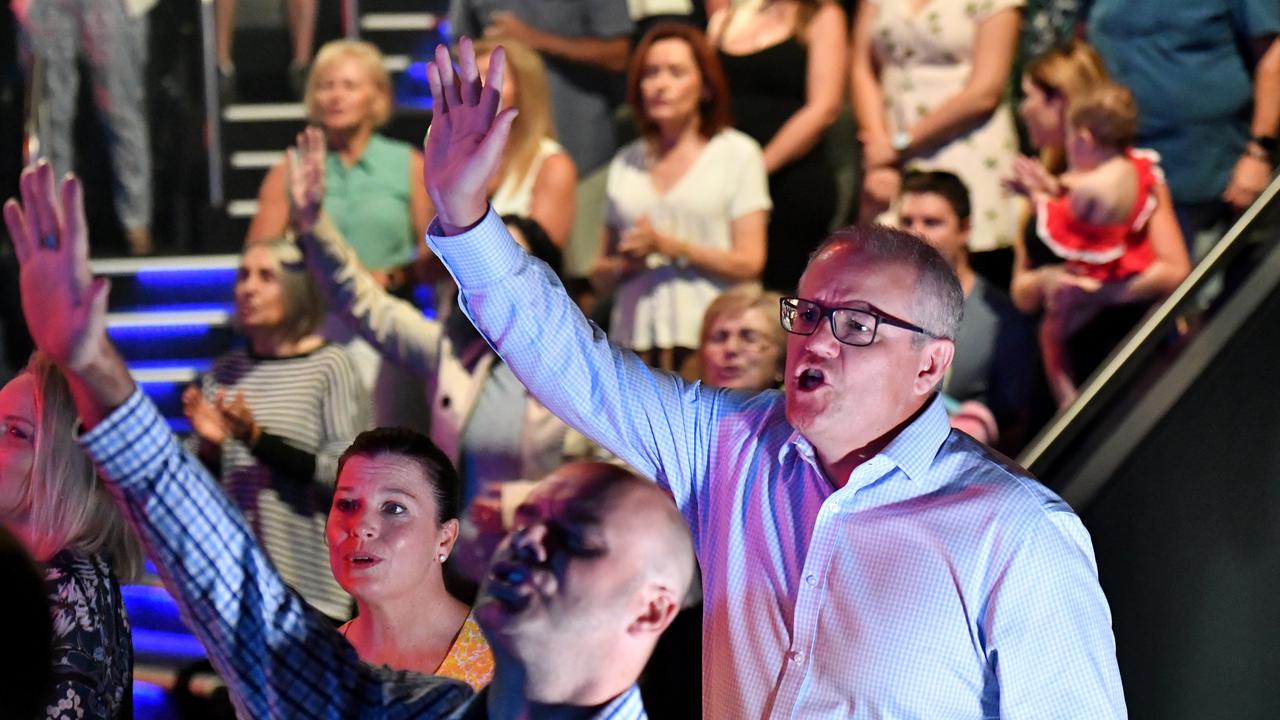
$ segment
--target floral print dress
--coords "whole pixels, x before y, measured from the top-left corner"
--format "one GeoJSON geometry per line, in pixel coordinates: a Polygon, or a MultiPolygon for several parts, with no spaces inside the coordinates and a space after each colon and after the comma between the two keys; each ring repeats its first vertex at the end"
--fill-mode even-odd
{"type": "MultiPolygon", "coordinates": [[[[928,0],[914,10],[908,0],[871,0],[878,8],[873,31],[872,51],[879,67],[889,134],[911,129],[915,122],[963,88],[972,72],[977,26],[995,13],[1010,8],[1020,8],[1025,0],[928,0]]],[[[972,207],[972,227],[969,249],[976,252],[1010,247],[1019,228],[1024,205],[1020,199],[1005,197],[999,180],[1009,174],[1018,146],[1012,110],[1008,103],[1003,101],[985,121],[927,155],[911,159],[906,165],[924,170],[945,170],[957,174],[968,186],[972,207]]],[[[881,220],[891,224],[896,221],[896,209],[881,220]]]]}
{"type": "Polygon", "coordinates": [[[46,586],[52,619],[53,634],[54,690],[44,715],[47,720],[127,719],[132,717],[133,652],[130,631],[119,583],[110,566],[101,556],[64,550],[45,563],[46,586]]]}

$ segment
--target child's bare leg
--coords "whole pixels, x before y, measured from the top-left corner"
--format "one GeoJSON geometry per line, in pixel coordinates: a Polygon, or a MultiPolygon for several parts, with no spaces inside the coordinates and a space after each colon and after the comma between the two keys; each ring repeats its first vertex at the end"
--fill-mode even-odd
{"type": "Polygon", "coordinates": [[[1060,409],[1067,407],[1076,399],[1078,392],[1069,372],[1064,345],[1064,340],[1061,336],[1061,321],[1049,313],[1042,322],[1040,329],[1040,344],[1046,376],[1050,389],[1057,404],[1060,409]]]}

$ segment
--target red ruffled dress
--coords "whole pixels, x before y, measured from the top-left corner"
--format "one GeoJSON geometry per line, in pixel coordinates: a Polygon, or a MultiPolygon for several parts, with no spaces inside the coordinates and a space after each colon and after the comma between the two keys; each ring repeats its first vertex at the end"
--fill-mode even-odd
{"type": "Polygon", "coordinates": [[[1165,182],[1159,164],[1159,154],[1151,150],[1129,148],[1124,155],[1136,169],[1138,188],[1134,204],[1124,223],[1091,224],[1078,219],[1072,214],[1069,194],[1050,199],[1040,199],[1037,203],[1037,233],[1043,243],[1066,264],[1069,271],[1103,281],[1123,280],[1144,270],[1155,258],[1148,239],[1148,222],[1157,205],[1156,188],[1165,182]]]}

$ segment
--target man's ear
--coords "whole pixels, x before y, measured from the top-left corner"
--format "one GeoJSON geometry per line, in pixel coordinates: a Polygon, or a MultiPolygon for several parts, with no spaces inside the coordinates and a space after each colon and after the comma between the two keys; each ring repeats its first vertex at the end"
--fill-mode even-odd
{"type": "Polygon", "coordinates": [[[950,366],[954,355],[955,346],[953,341],[945,339],[929,339],[921,352],[919,369],[913,388],[918,395],[926,395],[934,391],[943,381],[946,373],[950,366]]]}
{"type": "Polygon", "coordinates": [[[674,620],[681,608],[681,597],[664,584],[654,584],[647,589],[638,615],[633,618],[627,629],[629,634],[652,636],[655,640],[674,620]]]}

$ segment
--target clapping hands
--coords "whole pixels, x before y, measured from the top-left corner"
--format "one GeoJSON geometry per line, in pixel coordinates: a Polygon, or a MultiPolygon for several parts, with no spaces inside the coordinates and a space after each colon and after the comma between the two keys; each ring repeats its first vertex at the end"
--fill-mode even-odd
{"type": "Polygon", "coordinates": [[[192,425],[193,432],[205,442],[217,446],[233,437],[252,447],[261,435],[261,429],[246,401],[242,391],[238,392],[231,401],[227,401],[225,389],[219,389],[212,402],[206,399],[197,386],[187,386],[183,394],[183,411],[192,425]]]}

